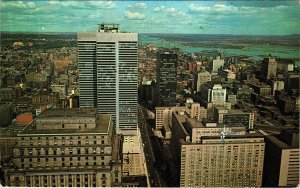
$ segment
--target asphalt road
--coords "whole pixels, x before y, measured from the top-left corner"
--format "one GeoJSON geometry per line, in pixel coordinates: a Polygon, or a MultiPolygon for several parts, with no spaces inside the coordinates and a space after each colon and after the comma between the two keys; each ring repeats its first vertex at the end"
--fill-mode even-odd
{"type": "Polygon", "coordinates": [[[141,134],[146,162],[147,167],[148,171],[148,175],[150,179],[150,186],[153,187],[161,187],[161,181],[158,173],[154,166],[155,161],[155,157],[153,152],[151,143],[150,136],[152,133],[151,129],[147,122],[147,120],[145,116],[145,111],[148,112],[139,105],[138,116],[138,122],[141,134]]]}

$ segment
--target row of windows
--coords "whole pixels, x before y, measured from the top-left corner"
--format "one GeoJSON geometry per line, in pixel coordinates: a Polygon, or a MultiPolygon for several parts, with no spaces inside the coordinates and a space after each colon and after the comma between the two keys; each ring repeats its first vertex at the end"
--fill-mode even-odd
{"type": "Polygon", "coordinates": [[[40,137],[40,136],[38,137],[21,137],[21,140],[54,140],[58,139],[61,140],[61,139],[63,140],[68,139],[72,140],[73,139],[103,139],[106,137],[104,136],[65,136],[59,137],[61,136],[46,137],[48,136],[44,137],[40,137]]]}
{"type": "Polygon", "coordinates": [[[99,152],[100,150],[100,153],[104,153],[104,148],[45,148],[41,149],[37,148],[31,149],[33,148],[27,148],[25,149],[19,149],[19,152],[20,156],[24,156],[25,154],[32,155],[34,154],[38,156],[43,155],[55,155],[59,154],[61,155],[68,154],[72,155],[73,154],[89,154],[93,153],[94,154],[99,152]]]}

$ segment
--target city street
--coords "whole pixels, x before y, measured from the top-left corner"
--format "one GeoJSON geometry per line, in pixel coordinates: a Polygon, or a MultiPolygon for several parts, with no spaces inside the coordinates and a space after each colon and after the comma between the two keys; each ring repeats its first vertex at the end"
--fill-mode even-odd
{"type": "Polygon", "coordinates": [[[143,107],[139,105],[138,116],[138,122],[141,133],[142,138],[143,142],[143,146],[146,160],[146,163],[148,171],[148,175],[150,179],[150,186],[156,187],[160,187],[161,185],[161,181],[158,173],[154,166],[155,158],[152,148],[151,144],[150,135],[152,134],[151,129],[147,122],[147,120],[145,116],[145,111],[147,112],[143,107]]]}

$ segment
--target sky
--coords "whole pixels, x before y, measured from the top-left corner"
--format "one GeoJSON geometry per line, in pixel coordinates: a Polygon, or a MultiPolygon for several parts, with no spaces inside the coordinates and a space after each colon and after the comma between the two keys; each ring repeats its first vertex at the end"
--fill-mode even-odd
{"type": "Polygon", "coordinates": [[[122,31],[144,33],[174,33],[197,34],[228,34],[241,35],[245,34],[252,35],[279,35],[300,34],[300,0],[273,0],[223,1],[145,1],[77,1],[35,0],[37,1],[8,1],[2,0],[0,7],[1,31],[32,32],[75,32],[96,31],[99,23],[119,23],[122,31]]]}

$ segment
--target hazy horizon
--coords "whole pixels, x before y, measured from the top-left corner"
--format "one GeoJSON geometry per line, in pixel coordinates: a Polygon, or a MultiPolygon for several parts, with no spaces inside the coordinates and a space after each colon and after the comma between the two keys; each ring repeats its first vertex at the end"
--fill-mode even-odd
{"type": "MultiPolygon", "coordinates": [[[[137,34],[153,35],[159,34],[157,35],[215,35],[232,36],[272,36],[278,37],[283,36],[296,36],[300,35],[300,33],[290,34],[281,35],[261,34],[225,34],[219,33],[213,34],[199,33],[201,34],[189,33],[139,33],[137,34]]],[[[54,31],[50,32],[44,31],[0,31],[0,33],[23,33],[28,34],[32,33],[32,34],[36,33],[43,34],[62,33],[70,33],[75,34],[80,32],[64,32],[54,31]]],[[[86,31],[89,32],[96,32],[96,30],[94,31],[86,31]]],[[[124,32],[126,32],[125,30],[124,32]]]]}

